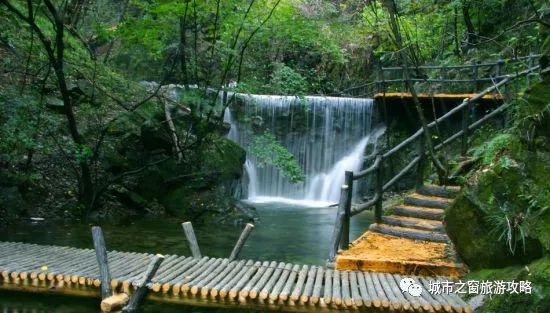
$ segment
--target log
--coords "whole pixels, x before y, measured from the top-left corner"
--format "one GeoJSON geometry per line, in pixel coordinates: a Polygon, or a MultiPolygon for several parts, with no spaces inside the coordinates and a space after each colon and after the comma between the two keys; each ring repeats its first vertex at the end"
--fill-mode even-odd
{"type": "Polygon", "coordinates": [[[102,299],[105,299],[112,295],[112,291],[110,283],[111,281],[111,275],[110,275],[107,257],[107,252],[104,238],[103,233],[100,227],[94,226],[92,229],[93,242],[99,269],[101,282],[101,291],[102,299]]]}
{"type": "Polygon", "coordinates": [[[357,272],[356,274],[360,293],[362,299],[363,305],[367,307],[371,307],[373,304],[373,299],[375,298],[375,294],[369,292],[370,287],[369,289],[367,286],[365,279],[365,277],[362,272],[357,272]]]}
{"type": "Polygon", "coordinates": [[[189,244],[189,247],[194,258],[200,259],[202,256],[191,222],[185,222],[181,224],[185,234],[185,235],[189,244]]]}
{"type": "Polygon", "coordinates": [[[246,241],[254,227],[254,225],[250,223],[247,223],[240,236],[232,251],[230,256],[229,257],[229,261],[232,261],[236,259],[239,255],[246,241]]]}
{"type": "MultiPolygon", "coordinates": [[[[402,292],[399,287],[397,287],[399,291],[400,294],[405,297],[407,301],[411,303],[414,310],[419,311],[421,307],[422,309],[423,310],[427,312],[433,311],[433,308],[425,301],[420,297],[415,297],[411,295],[407,292],[402,292]]],[[[397,274],[393,274],[393,275],[388,274],[387,273],[388,279],[393,279],[395,286],[399,286],[399,284],[403,277],[402,276],[397,274]]]]}
{"type": "Polygon", "coordinates": [[[156,254],[149,264],[141,281],[135,293],[133,294],[128,303],[123,309],[123,313],[132,313],[136,311],[141,301],[145,295],[148,290],[147,285],[151,280],[160,266],[160,265],[164,259],[164,255],[156,254]]]}
{"type": "Polygon", "coordinates": [[[231,278],[224,287],[222,287],[219,293],[220,298],[225,298],[233,288],[236,284],[238,284],[242,277],[248,273],[253,266],[253,261],[249,260],[243,267],[240,271],[236,273],[234,277],[231,278]]]}
{"type": "Polygon", "coordinates": [[[364,274],[367,285],[367,287],[371,286],[370,288],[374,289],[374,294],[377,298],[376,297],[373,301],[374,306],[377,307],[381,306],[384,308],[389,308],[390,304],[389,298],[386,295],[375,273],[371,272],[366,272],[364,274]]]}
{"type": "MultiPolygon", "coordinates": [[[[262,289],[267,284],[269,279],[271,278],[273,273],[276,269],[280,269],[280,267],[278,267],[277,262],[273,261],[267,266],[267,267],[260,279],[258,281],[252,288],[249,293],[249,298],[253,299],[257,298],[258,295],[262,289]]],[[[280,266],[284,266],[284,263],[280,262],[279,265],[280,266]]],[[[269,290],[270,286],[266,289],[269,290]]],[[[277,274],[277,276],[275,279],[279,276],[277,274]]]]}
{"type": "Polygon", "coordinates": [[[405,310],[409,310],[412,305],[413,309],[417,310],[421,307],[420,306],[419,302],[414,302],[416,303],[411,302],[407,299],[405,297],[399,286],[399,282],[397,282],[393,279],[392,274],[387,273],[383,274],[380,273],[381,280],[385,280],[387,283],[387,285],[391,290],[395,296],[398,302],[400,302],[405,310]]]}
{"type": "Polygon", "coordinates": [[[300,268],[299,265],[294,265],[290,273],[282,291],[279,295],[279,299],[285,301],[287,300],[296,279],[297,274],[300,268]]]}
{"type": "Polygon", "coordinates": [[[251,261],[247,261],[245,265],[245,260],[241,260],[235,265],[229,273],[227,273],[225,277],[220,281],[216,282],[213,286],[210,291],[210,295],[215,298],[227,284],[240,272],[243,267],[248,264],[252,264],[252,262],[251,261]]]}
{"type": "Polygon", "coordinates": [[[359,285],[357,277],[357,273],[354,271],[350,271],[349,274],[350,285],[352,301],[355,306],[359,307],[363,306],[363,302],[359,291],[359,285]]]}
{"type": "Polygon", "coordinates": [[[129,297],[127,294],[123,293],[119,293],[102,300],[100,307],[102,312],[106,312],[106,313],[120,310],[121,309],[128,303],[129,297]]]}
{"type": "MultiPolygon", "coordinates": [[[[426,293],[427,294],[428,294],[436,301],[442,306],[444,311],[449,313],[453,312],[452,304],[450,304],[442,295],[432,294],[428,293],[430,292],[423,292],[422,294],[426,293]]],[[[418,283],[422,285],[423,285],[424,290],[429,290],[429,284],[428,280],[423,278],[424,277],[417,277],[418,283]]]]}
{"type": "MultiPolygon", "coordinates": [[[[280,262],[277,267],[271,275],[267,283],[265,284],[260,293],[260,300],[264,300],[268,298],[270,291],[274,290],[274,287],[278,280],[281,274],[285,267],[285,263],[284,262],[280,262]]],[[[251,295],[252,297],[252,292],[251,295]]]]}
{"type": "Polygon", "coordinates": [[[336,270],[335,269],[333,273],[332,294],[332,301],[338,306],[342,304],[341,291],[340,271],[336,270]]]}
{"type": "Polygon", "coordinates": [[[410,309],[410,305],[409,305],[405,308],[401,302],[394,293],[382,273],[373,273],[373,278],[378,279],[380,285],[385,294],[386,294],[387,298],[389,298],[391,307],[393,307],[395,311],[402,311],[400,310],[406,311],[410,309]]]}
{"type": "Polygon", "coordinates": [[[316,304],[319,302],[321,291],[323,285],[323,281],[324,271],[322,267],[318,267],[317,270],[314,284],[310,299],[311,304],[316,304]]]}
{"type": "Polygon", "coordinates": [[[344,306],[350,307],[353,305],[351,296],[350,291],[349,271],[342,271],[341,274],[341,284],[342,282],[341,289],[344,306]]]}
{"type": "Polygon", "coordinates": [[[270,265],[268,261],[264,261],[261,267],[259,267],[254,275],[239,292],[239,296],[243,298],[244,298],[248,297],[252,289],[255,285],[262,277],[270,265]]]}
{"type": "Polygon", "coordinates": [[[325,271],[325,276],[324,293],[323,297],[324,301],[327,305],[331,303],[332,299],[332,288],[333,272],[330,268],[325,271]]]}
{"type": "Polygon", "coordinates": [[[148,287],[152,289],[156,292],[160,291],[161,285],[164,280],[164,278],[172,273],[177,268],[182,266],[186,261],[187,257],[181,256],[173,259],[169,262],[165,260],[162,264],[162,267],[166,268],[165,269],[162,273],[157,273],[148,286],[148,287]]]}
{"type": "Polygon", "coordinates": [[[308,274],[308,267],[307,265],[303,265],[301,271],[299,272],[298,279],[295,286],[290,298],[291,300],[295,301],[299,299],[304,287],[305,280],[308,274]]]}
{"type": "MultiPolygon", "coordinates": [[[[207,282],[201,287],[200,288],[201,293],[201,297],[206,297],[212,288],[216,286],[216,284],[226,278],[232,270],[233,271],[238,265],[239,264],[244,264],[244,259],[239,262],[232,262],[226,263],[228,260],[225,260],[224,263],[225,263],[227,264],[223,270],[217,274],[214,275],[212,279],[207,282]]],[[[193,288],[192,291],[193,293],[193,288]]]]}
{"type": "Polygon", "coordinates": [[[190,290],[192,295],[194,295],[198,294],[199,290],[200,290],[210,282],[214,280],[217,276],[222,275],[219,273],[223,273],[223,271],[227,269],[228,264],[230,263],[228,259],[223,259],[219,266],[217,267],[211,272],[207,275],[196,282],[193,285],[190,290]]]}
{"type": "Polygon", "coordinates": [[[203,268],[199,269],[195,275],[186,277],[183,284],[182,283],[181,290],[184,295],[185,294],[190,290],[192,285],[198,282],[207,276],[211,273],[222,263],[222,259],[213,259],[212,258],[213,262],[208,264],[208,262],[203,268]]]}
{"type": "Polygon", "coordinates": [[[246,270],[237,282],[229,291],[229,297],[230,299],[234,299],[238,295],[241,290],[246,284],[250,279],[255,272],[260,268],[262,263],[258,261],[257,262],[253,264],[255,265],[249,267],[247,271],[246,270]]]}
{"type": "Polygon", "coordinates": [[[174,295],[178,295],[180,293],[182,285],[190,281],[201,273],[213,263],[217,260],[215,259],[210,259],[206,257],[202,259],[208,259],[208,260],[201,264],[202,260],[198,263],[180,276],[180,279],[174,284],[172,288],[172,292],[174,295]]]}
{"type": "Polygon", "coordinates": [[[174,269],[174,271],[169,274],[167,274],[164,278],[163,282],[161,286],[161,289],[163,293],[167,293],[171,288],[171,284],[173,284],[176,280],[177,282],[180,275],[181,275],[201,261],[205,259],[204,258],[200,260],[196,259],[192,257],[187,257],[189,258],[186,258],[184,263],[178,268],[174,269]]]}
{"type": "Polygon", "coordinates": [[[128,280],[132,277],[136,275],[136,273],[140,273],[142,268],[146,266],[148,262],[151,255],[136,254],[136,257],[129,260],[127,260],[125,268],[115,278],[111,280],[111,286],[117,287],[121,284],[128,280]]]}
{"type": "Polygon", "coordinates": [[[123,276],[117,277],[118,281],[122,283],[122,288],[129,290],[131,283],[132,282],[141,278],[143,274],[143,270],[149,265],[150,259],[154,257],[154,255],[148,254],[140,254],[137,258],[132,261],[128,261],[128,268],[127,273],[123,276]]]}
{"type": "Polygon", "coordinates": [[[277,282],[273,288],[273,289],[269,294],[269,298],[272,302],[278,299],[280,294],[281,293],[286,281],[289,276],[293,266],[291,263],[287,263],[284,268],[281,272],[280,278],[277,281],[277,282]]]}

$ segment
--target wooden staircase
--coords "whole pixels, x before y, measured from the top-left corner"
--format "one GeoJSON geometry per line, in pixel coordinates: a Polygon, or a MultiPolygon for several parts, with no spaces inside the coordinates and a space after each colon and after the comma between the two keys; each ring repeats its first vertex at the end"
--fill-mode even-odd
{"type": "Polygon", "coordinates": [[[440,275],[458,277],[465,273],[466,269],[463,263],[459,259],[453,246],[445,231],[444,222],[444,211],[451,203],[460,190],[458,186],[447,186],[425,185],[405,197],[403,203],[386,210],[386,215],[382,216],[382,222],[371,224],[368,231],[352,243],[348,250],[340,251],[336,259],[335,265],[337,269],[350,269],[385,271],[404,274],[433,275],[440,275]]]}
{"type": "Polygon", "coordinates": [[[445,232],[443,223],[444,211],[449,205],[453,198],[459,191],[459,187],[451,186],[444,187],[432,185],[425,185],[416,192],[406,196],[404,200],[404,204],[396,206],[390,210],[392,214],[382,217],[382,223],[378,224],[373,224],[369,227],[369,231],[390,235],[417,240],[423,240],[437,242],[449,242],[450,240],[445,232]]]}

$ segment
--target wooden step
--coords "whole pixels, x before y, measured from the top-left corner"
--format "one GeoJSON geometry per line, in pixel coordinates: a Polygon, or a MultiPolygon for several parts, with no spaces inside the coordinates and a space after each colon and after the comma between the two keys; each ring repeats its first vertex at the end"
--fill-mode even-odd
{"type": "Polygon", "coordinates": [[[391,209],[392,214],[395,215],[411,217],[423,219],[428,219],[432,220],[443,221],[444,215],[444,210],[440,209],[430,208],[424,207],[403,205],[399,205],[392,208],[391,209]]]}
{"type": "Polygon", "coordinates": [[[433,196],[452,199],[456,197],[456,196],[460,191],[460,187],[458,186],[443,186],[426,184],[422,186],[417,189],[417,193],[427,196],[433,196]]]}
{"type": "Polygon", "coordinates": [[[435,242],[447,242],[450,240],[446,234],[439,232],[427,231],[409,228],[396,226],[392,226],[384,224],[379,224],[375,223],[370,225],[369,230],[371,231],[393,236],[411,239],[435,242]]]}
{"type": "Polygon", "coordinates": [[[441,221],[433,220],[429,219],[417,218],[394,215],[387,216],[383,216],[382,219],[383,223],[393,226],[405,227],[410,228],[428,231],[440,232],[444,232],[444,227],[441,221]]]}
{"type": "Polygon", "coordinates": [[[443,197],[427,196],[416,193],[413,193],[406,196],[404,200],[404,204],[409,205],[416,206],[433,208],[446,209],[452,201],[452,199],[444,198],[443,197]]]}

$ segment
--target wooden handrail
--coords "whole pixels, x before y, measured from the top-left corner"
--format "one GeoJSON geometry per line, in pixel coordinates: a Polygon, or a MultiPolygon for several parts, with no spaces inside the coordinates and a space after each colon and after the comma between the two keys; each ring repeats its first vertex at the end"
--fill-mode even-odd
{"type": "MultiPolygon", "coordinates": [[[[412,68],[425,69],[458,69],[478,67],[488,67],[500,64],[505,64],[516,63],[523,60],[534,59],[538,58],[543,56],[543,54],[530,54],[532,55],[523,56],[504,60],[504,59],[499,60],[491,62],[480,63],[474,64],[452,65],[435,65],[437,66],[431,65],[423,65],[412,68]]],[[[392,71],[396,71],[404,69],[400,65],[395,67],[382,67],[381,70],[392,71]]]]}
{"type": "MultiPolygon", "coordinates": [[[[334,263],[338,248],[346,249],[349,244],[349,221],[351,217],[375,205],[375,221],[380,224],[382,217],[382,205],[383,193],[393,186],[393,185],[415,166],[418,165],[418,174],[423,177],[424,163],[426,153],[423,140],[419,143],[418,155],[414,158],[397,174],[384,184],[382,175],[383,169],[383,160],[391,156],[418,138],[423,138],[424,129],[422,127],[413,134],[383,154],[378,154],[374,162],[370,167],[355,174],[352,172],[346,172],[345,185],[342,186],[342,191],[335,226],[333,232],[331,248],[329,258],[329,264],[334,263]],[[376,173],[375,186],[375,194],[369,201],[359,204],[352,208],[351,201],[353,186],[353,181],[366,177],[372,173],[376,173]]],[[[427,125],[428,128],[432,128],[456,113],[466,109],[472,109],[471,105],[487,94],[496,90],[500,87],[515,79],[524,75],[529,75],[541,67],[534,66],[513,75],[505,75],[503,79],[473,96],[465,99],[460,104],[427,125]]],[[[478,127],[496,115],[502,112],[512,105],[510,103],[504,103],[499,107],[471,124],[468,117],[463,119],[464,123],[462,129],[439,144],[434,147],[436,151],[448,144],[459,138],[467,138],[478,127]]],[[[545,68],[539,73],[546,73],[550,71],[550,68],[545,68]]],[[[422,184],[423,178],[419,178],[418,183],[422,184]]]]}
{"type": "Polygon", "coordinates": [[[380,164],[381,159],[376,157],[375,162],[367,169],[361,171],[355,174],[353,174],[353,179],[356,180],[365,177],[376,170],[380,164]]]}

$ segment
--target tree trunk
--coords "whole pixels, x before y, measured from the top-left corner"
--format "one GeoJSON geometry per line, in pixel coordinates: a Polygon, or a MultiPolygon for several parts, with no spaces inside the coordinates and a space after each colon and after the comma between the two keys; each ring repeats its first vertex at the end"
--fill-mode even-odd
{"type": "Polygon", "coordinates": [[[433,164],[439,177],[440,182],[446,181],[447,174],[447,170],[441,163],[437,157],[434,149],[430,131],[426,124],[428,124],[419,100],[414,86],[410,80],[410,71],[408,65],[408,61],[405,54],[401,35],[399,25],[397,13],[397,8],[393,0],[389,1],[385,1],[390,17],[390,25],[398,50],[398,54],[402,63],[404,77],[407,88],[410,92],[421,123],[429,153],[433,164]]]}
{"type": "Polygon", "coordinates": [[[187,68],[187,55],[186,57],[187,35],[186,33],[187,29],[187,16],[189,1],[186,1],[183,17],[179,19],[180,27],[180,57],[182,77],[182,81],[185,87],[188,88],[189,82],[187,68]]]}
{"type": "Polygon", "coordinates": [[[466,41],[466,49],[468,49],[472,47],[472,46],[475,42],[476,37],[475,36],[475,28],[471,19],[470,12],[470,5],[469,1],[465,1],[463,0],[462,3],[462,9],[463,17],[467,32],[466,41]]]}

